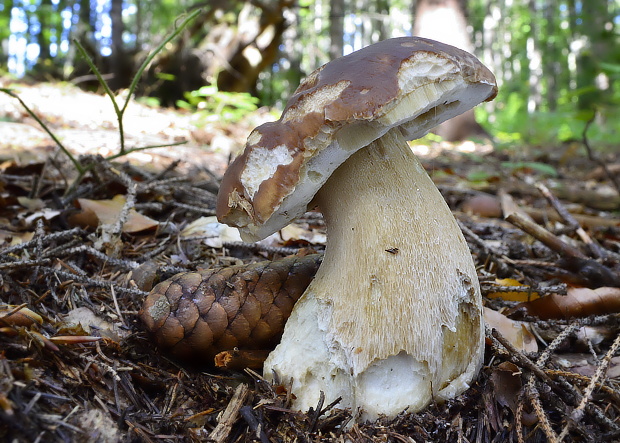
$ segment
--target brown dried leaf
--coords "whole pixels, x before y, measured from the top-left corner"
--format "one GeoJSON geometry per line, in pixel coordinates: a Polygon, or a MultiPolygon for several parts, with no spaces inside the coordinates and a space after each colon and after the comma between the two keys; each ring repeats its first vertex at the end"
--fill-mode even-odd
{"type": "Polygon", "coordinates": [[[536,340],[534,336],[529,330],[526,322],[512,320],[500,313],[486,307],[484,309],[484,318],[489,327],[493,328],[500,332],[514,347],[523,352],[537,352],[538,348],[536,340]]]}
{"type": "Polygon", "coordinates": [[[493,373],[491,375],[491,380],[493,384],[496,400],[501,405],[510,408],[514,413],[517,408],[518,396],[522,386],[520,369],[513,363],[505,361],[494,367],[493,373]]]}
{"type": "Polygon", "coordinates": [[[461,209],[464,213],[490,218],[498,218],[502,217],[502,208],[499,199],[495,196],[488,194],[478,194],[468,198],[462,203],[461,209]]]}
{"type": "Polygon", "coordinates": [[[525,308],[530,315],[536,316],[542,319],[550,319],[580,317],[586,317],[592,315],[600,315],[620,312],[620,288],[610,287],[602,287],[594,289],[586,288],[577,288],[573,287],[568,289],[566,296],[555,294],[547,296],[528,302],[520,304],[517,308],[525,308]]]}
{"type": "MultiPolygon", "coordinates": [[[[554,362],[559,366],[566,370],[588,377],[593,377],[598,369],[601,361],[595,361],[591,354],[583,353],[580,354],[572,353],[554,356],[554,362]]],[[[606,375],[609,378],[620,378],[620,357],[614,357],[610,360],[606,375]]]]}
{"type": "Polygon", "coordinates": [[[27,308],[23,307],[17,310],[16,311],[17,306],[8,305],[0,307],[0,325],[22,326],[29,327],[36,323],[42,324],[43,320],[41,316],[27,308]]]}
{"type": "MultiPolygon", "coordinates": [[[[116,222],[126,202],[125,197],[121,195],[116,195],[112,200],[101,200],[79,199],[78,200],[83,212],[72,215],[69,219],[71,223],[84,227],[96,228],[100,224],[112,224],[116,222]]],[[[157,221],[138,213],[133,209],[131,209],[127,220],[122,229],[123,232],[130,233],[138,232],[152,228],[158,225],[157,221]]]]}

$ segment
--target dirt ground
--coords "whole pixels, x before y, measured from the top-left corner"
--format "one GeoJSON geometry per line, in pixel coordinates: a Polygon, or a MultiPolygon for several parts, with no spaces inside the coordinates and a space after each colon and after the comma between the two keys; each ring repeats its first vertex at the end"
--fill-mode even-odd
{"type": "Polygon", "coordinates": [[[109,99],[65,84],[11,85],[74,157],[81,171],[14,97],[0,93],[0,437],[1,441],[144,442],[172,441],[265,442],[311,441],[398,442],[620,441],[620,355],[620,150],[600,152],[593,146],[589,157],[582,140],[558,146],[494,149],[491,143],[421,144],[413,146],[454,212],[474,257],[484,298],[487,327],[485,363],[472,388],[454,400],[373,423],[352,424],[352,412],[323,404],[303,413],[290,410],[291,393],[284,386],[267,383],[258,370],[231,370],[183,365],[158,350],[137,316],[150,287],[182,271],[241,265],[324,250],[325,233],[320,213],[311,213],[277,235],[257,244],[247,244],[212,221],[219,179],[253,127],[273,117],[264,109],[235,125],[215,122],[197,129],[191,115],[131,103],[124,121],[126,149],[173,144],[111,158],[119,153],[118,124],[109,99]]]}

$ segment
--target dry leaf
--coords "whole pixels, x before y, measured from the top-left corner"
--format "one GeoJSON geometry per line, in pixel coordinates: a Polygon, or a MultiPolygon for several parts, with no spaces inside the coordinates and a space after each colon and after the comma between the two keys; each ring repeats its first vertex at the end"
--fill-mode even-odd
{"type": "Polygon", "coordinates": [[[502,209],[498,198],[492,195],[481,193],[483,194],[478,194],[466,199],[461,206],[461,210],[466,213],[489,218],[498,218],[502,217],[502,209]]]}
{"type": "Polygon", "coordinates": [[[513,412],[516,411],[518,396],[522,386],[521,377],[520,378],[521,373],[518,367],[511,362],[505,361],[494,367],[491,376],[491,380],[493,384],[496,399],[500,405],[510,408],[513,412]]]}
{"type": "MultiPolygon", "coordinates": [[[[593,377],[598,369],[601,361],[595,361],[591,353],[564,353],[562,354],[554,355],[552,359],[556,365],[565,370],[589,377],[593,377]]],[[[620,378],[620,357],[611,357],[606,374],[608,378],[620,378]]]]}
{"type": "Polygon", "coordinates": [[[0,325],[24,326],[28,327],[36,323],[43,324],[43,318],[36,313],[25,307],[16,310],[17,306],[13,305],[5,305],[0,307],[0,325]]]}
{"type": "Polygon", "coordinates": [[[33,199],[26,197],[22,196],[18,196],[17,199],[20,205],[28,210],[33,211],[39,210],[45,208],[45,204],[42,199],[37,198],[33,199]]]}
{"type": "Polygon", "coordinates": [[[580,317],[586,317],[592,315],[600,315],[620,312],[620,288],[610,287],[602,287],[595,289],[570,287],[565,296],[556,294],[549,295],[532,301],[520,304],[517,308],[525,308],[530,315],[536,316],[542,319],[550,319],[580,317]]]}
{"type": "MultiPolygon", "coordinates": [[[[116,195],[112,200],[100,200],[78,199],[82,212],[72,215],[69,219],[71,223],[84,227],[96,228],[100,224],[114,224],[118,219],[126,200],[124,196],[120,195],[116,195]]],[[[130,233],[138,232],[152,228],[158,225],[157,221],[138,213],[134,209],[130,209],[128,218],[122,229],[123,232],[130,233]]]]}
{"type": "Polygon", "coordinates": [[[204,242],[207,246],[219,248],[226,242],[237,242],[242,241],[238,229],[218,222],[216,216],[211,216],[209,217],[201,217],[188,225],[181,231],[180,235],[185,238],[190,237],[206,237],[204,242]]]}
{"type": "Polygon", "coordinates": [[[537,352],[538,348],[536,340],[533,334],[529,331],[527,323],[513,320],[498,312],[484,306],[484,319],[488,326],[495,329],[503,335],[514,347],[523,352],[537,352]]]}
{"type": "Polygon", "coordinates": [[[128,332],[116,324],[111,323],[98,316],[89,309],[85,307],[80,307],[69,311],[59,326],[59,334],[68,335],[95,334],[107,338],[117,342],[128,335],[128,332]],[[79,326],[82,330],[82,332],[75,330],[79,326]]]}
{"type": "MultiPolygon", "coordinates": [[[[487,297],[492,298],[500,298],[508,301],[525,302],[540,298],[539,293],[533,292],[519,292],[499,291],[497,292],[493,292],[487,295],[487,297]]],[[[500,286],[515,287],[520,287],[527,286],[514,279],[507,278],[505,279],[496,279],[495,283],[500,286]]]]}

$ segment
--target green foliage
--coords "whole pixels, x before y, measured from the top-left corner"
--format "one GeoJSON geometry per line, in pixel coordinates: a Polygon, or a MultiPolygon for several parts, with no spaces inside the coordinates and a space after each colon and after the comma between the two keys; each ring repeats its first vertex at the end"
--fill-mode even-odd
{"type": "Polygon", "coordinates": [[[544,163],[536,162],[502,162],[501,167],[505,170],[515,171],[520,170],[531,170],[543,175],[551,177],[557,177],[558,173],[556,169],[552,166],[544,163]]]}
{"type": "Polygon", "coordinates": [[[155,97],[137,97],[136,100],[138,103],[151,107],[156,108],[161,106],[161,103],[159,99],[155,97]]]}
{"type": "Polygon", "coordinates": [[[234,123],[240,120],[248,114],[256,110],[258,105],[259,99],[247,93],[236,93],[219,91],[216,86],[204,86],[197,90],[184,93],[186,100],[181,100],[177,101],[177,106],[183,109],[195,111],[198,120],[197,125],[206,124],[207,122],[218,121],[234,123]]]}

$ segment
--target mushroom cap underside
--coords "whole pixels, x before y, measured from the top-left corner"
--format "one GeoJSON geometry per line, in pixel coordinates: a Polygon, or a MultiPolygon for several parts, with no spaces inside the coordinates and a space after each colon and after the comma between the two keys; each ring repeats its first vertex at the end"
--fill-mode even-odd
{"type": "Polygon", "coordinates": [[[480,103],[495,97],[497,88],[494,76],[477,58],[465,51],[442,43],[417,37],[403,37],[383,41],[335,60],[314,71],[303,81],[289,101],[280,119],[257,127],[248,138],[244,152],[231,164],[223,178],[217,204],[217,214],[220,221],[238,227],[246,240],[259,240],[280,229],[304,213],[314,196],[336,168],[355,152],[382,136],[392,128],[399,127],[407,140],[421,137],[438,124],[462,113],[480,103]]]}

